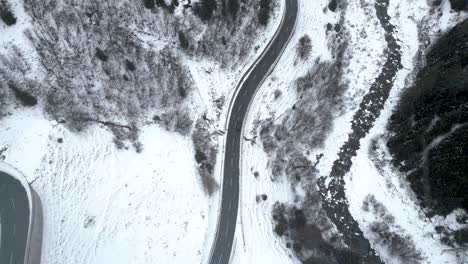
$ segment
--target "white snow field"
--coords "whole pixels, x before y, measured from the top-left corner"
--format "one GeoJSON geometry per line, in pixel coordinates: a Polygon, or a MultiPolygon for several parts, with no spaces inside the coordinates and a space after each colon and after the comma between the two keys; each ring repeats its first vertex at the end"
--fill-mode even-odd
{"type": "MultiPolygon", "coordinates": [[[[155,124],[142,127],[140,138],[144,148],[139,155],[133,150],[117,150],[112,140],[113,136],[105,127],[95,125],[81,133],[72,133],[62,125],[48,119],[39,108],[18,109],[0,121],[0,158],[20,170],[41,197],[44,211],[44,230],[42,264],[169,263],[207,263],[218,218],[220,197],[218,191],[210,198],[204,194],[197,173],[191,138],[166,131],[155,124]]],[[[455,225],[453,217],[426,219],[420,211],[410,190],[390,166],[377,169],[368,153],[369,141],[385,132],[386,123],[400,93],[414,68],[414,56],[422,44],[418,39],[418,26],[425,26],[432,31],[426,33],[433,39],[468,15],[450,12],[449,0],[443,0],[440,12],[431,13],[426,0],[390,0],[389,13],[401,43],[403,69],[399,71],[390,98],[370,134],[361,141],[361,148],[346,179],[346,192],[350,205],[350,210],[374,248],[390,263],[400,263],[389,257],[384,248],[373,242],[367,227],[376,217],[362,210],[363,200],[371,193],[395,218],[395,222],[403,233],[412,237],[424,258],[423,263],[457,263],[457,256],[434,237],[434,226],[440,223],[455,225]]],[[[268,158],[260,145],[243,140],[242,149],[240,206],[232,258],[232,263],[300,263],[283,241],[273,231],[272,206],[276,201],[293,202],[291,186],[285,181],[271,182],[268,158]],[[256,201],[257,195],[267,194],[267,200],[256,201]]],[[[339,23],[339,13],[323,12],[329,0],[300,0],[300,11],[294,35],[275,69],[259,89],[245,121],[244,135],[248,138],[257,121],[272,117],[278,118],[297,101],[294,81],[305,73],[318,57],[321,61],[332,60],[325,35],[326,23],[339,23]],[[311,36],[313,48],[310,58],[303,63],[296,57],[296,46],[299,38],[306,33],[311,36]],[[278,88],[283,95],[275,101],[273,93],[278,88]]],[[[350,1],[343,21],[351,39],[345,56],[349,61],[344,72],[349,88],[346,94],[347,107],[333,118],[334,127],[327,138],[323,148],[313,150],[309,155],[312,160],[319,152],[324,154],[317,168],[321,175],[328,175],[340,147],[346,139],[351,126],[350,121],[362,98],[379,72],[384,60],[384,33],[376,16],[372,0],[350,1]]],[[[195,115],[205,112],[213,121],[213,130],[225,131],[229,105],[236,91],[237,82],[249,66],[265,47],[277,28],[283,8],[283,1],[279,1],[271,21],[263,33],[259,35],[253,50],[247,57],[232,68],[224,68],[214,62],[200,59],[184,58],[197,88],[189,105],[195,115]],[[220,110],[214,101],[223,96],[226,102],[220,110]]],[[[15,1],[13,7],[19,23],[12,27],[0,26],[0,52],[8,52],[15,44],[27,53],[33,66],[31,74],[38,74],[34,50],[23,33],[30,23],[19,1],[15,1]]],[[[219,136],[219,152],[214,177],[221,183],[224,136],[219,136]]],[[[383,151],[381,158],[385,161],[389,157],[383,151]]]]}
{"type": "Polygon", "coordinates": [[[203,239],[208,225],[207,218],[209,203],[198,183],[192,152],[190,139],[169,133],[155,126],[142,129],[142,138],[145,143],[145,150],[140,155],[131,150],[125,151],[117,150],[114,145],[111,134],[103,128],[96,126],[80,134],[74,134],[46,119],[36,110],[24,110],[2,121],[0,127],[1,138],[0,145],[8,149],[4,152],[6,162],[21,170],[41,197],[44,210],[44,238],[42,263],[160,263],[193,261],[198,263],[202,257],[203,239]]]}
{"type": "MultiPolygon", "coordinates": [[[[191,138],[168,132],[157,125],[147,125],[141,128],[140,138],[143,145],[143,152],[139,154],[132,150],[117,150],[112,140],[114,136],[104,126],[95,125],[83,132],[74,133],[44,115],[39,107],[32,109],[16,109],[0,122],[0,155],[4,161],[19,169],[41,197],[44,211],[44,229],[42,263],[52,264],[153,263],[205,263],[209,256],[218,215],[219,191],[210,197],[203,192],[196,166],[191,138]]],[[[193,117],[205,112],[213,121],[213,130],[225,130],[228,108],[238,81],[250,65],[266,46],[279,24],[284,2],[278,1],[269,24],[257,38],[253,49],[245,58],[232,67],[222,67],[216,62],[199,59],[184,58],[184,62],[189,68],[196,87],[188,107],[192,110],[193,117]],[[225,103],[220,110],[214,101],[221,96],[225,96],[225,103]]],[[[15,1],[14,10],[19,22],[12,27],[0,26],[0,52],[9,52],[15,45],[31,56],[27,58],[33,64],[37,61],[33,48],[23,32],[29,27],[29,19],[23,9],[20,1],[15,1]]],[[[222,152],[220,151],[215,170],[216,181],[221,181],[221,170],[222,152]]],[[[219,137],[219,150],[223,149],[224,137],[219,137]]],[[[145,39],[147,44],[152,40],[145,39]]],[[[40,77],[36,71],[34,76],[40,77]]]]}
{"type": "MultiPolygon", "coordinates": [[[[396,224],[403,235],[409,235],[416,243],[417,248],[422,254],[422,263],[464,263],[463,257],[457,257],[456,252],[443,245],[437,238],[433,227],[442,222],[456,226],[453,214],[445,219],[438,217],[431,219],[425,218],[415,200],[414,195],[397,172],[388,167],[378,171],[368,155],[370,140],[384,133],[386,123],[405,83],[411,81],[416,53],[420,47],[427,48],[418,38],[418,27],[429,29],[426,33],[432,41],[464,18],[468,14],[451,12],[448,0],[443,0],[440,9],[432,13],[426,1],[390,0],[389,12],[392,24],[396,26],[396,35],[402,47],[402,59],[403,69],[398,72],[391,94],[380,117],[367,137],[361,141],[361,147],[350,171],[346,177],[346,192],[350,205],[350,210],[372,245],[387,263],[401,263],[400,260],[390,257],[385,249],[374,241],[368,229],[370,222],[376,218],[362,209],[364,198],[372,193],[377,200],[386,206],[390,214],[394,216],[396,224]]],[[[274,224],[271,214],[272,205],[277,201],[293,203],[294,199],[290,184],[284,181],[274,182],[270,181],[271,171],[268,158],[259,141],[254,144],[244,141],[242,147],[241,203],[238,222],[233,263],[298,263],[291,250],[286,248],[284,241],[273,233],[274,224]],[[268,200],[256,202],[256,195],[267,194],[268,200]],[[254,177],[254,172],[258,172],[258,177],[254,177]]],[[[345,81],[349,86],[345,96],[347,104],[345,109],[335,116],[333,129],[327,137],[323,148],[317,148],[311,152],[309,157],[312,161],[318,153],[324,154],[317,167],[321,175],[329,175],[333,163],[351,128],[351,120],[363,97],[378,74],[385,59],[383,55],[385,46],[384,32],[377,18],[373,0],[349,1],[344,22],[350,36],[349,45],[345,56],[349,61],[344,71],[345,81]]],[[[306,72],[317,57],[322,61],[331,59],[325,37],[325,23],[337,23],[339,18],[334,12],[323,12],[329,1],[312,1],[302,0],[300,7],[300,14],[295,34],[275,69],[259,90],[252,104],[245,123],[244,135],[248,138],[257,121],[272,117],[276,120],[297,101],[294,81],[306,72]],[[305,33],[311,35],[313,48],[311,57],[303,64],[296,59],[295,50],[298,38],[305,33]],[[277,88],[282,92],[281,97],[275,100],[273,94],[277,88]]],[[[390,158],[383,153],[384,160],[390,158]]]]}
{"type": "MultiPolygon", "coordinates": [[[[233,250],[232,263],[300,263],[293,255],[291,250],[286,248],[285,244],[273,231],[274,226],[271,211],[273,205],[276,201],[285,202],[293,202],[293,196],[289,182],[284,181],[274,182],[270,180],[271,170],[268,164],[268,158],[258,139],[255,145],[247,141],[242,141],[240,202],[235,239],[235,244],[233,250]],[[256,195],[267,194],[267,201],[256,201],[256,195]],[[258,171],[258,177],[253,176],[258,171]]],[[[255,126],[256,121],[265,119],[271,116],[278,117],[288,108],[292,106],[296,100],[294,81],[306,72],[315,59],[319,57],[324,60],[330,59],[331,55],[327,48],[327,41],[325,35],[326,23],[338,23],[339,17],[336,13],[330,12],[324,14],[323,10],[328,4],[327,0],[312,1],[301,0],[300,3],[297,23],[294,34],[291,39],[276,67],[257,92],[248,112],[244,125],[243,133],[246,138],[252,138],[250,132],[255,126]],[[298,40],[305,34],[311,35],[313,47],[310,60],[301,63],[296,54],[296,47],[298,40]],[[275,101],[272,93],[278,88],[283,95],[275,101]]]]}

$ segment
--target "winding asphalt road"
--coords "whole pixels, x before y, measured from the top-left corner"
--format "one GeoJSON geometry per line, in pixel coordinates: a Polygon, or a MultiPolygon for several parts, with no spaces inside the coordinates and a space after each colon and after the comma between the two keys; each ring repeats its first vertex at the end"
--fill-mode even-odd
{"type": "Polygon", "coordinates": [[[269,47],[257,61],[253,69],[249,72],[236,97],[232,106],[228,125],[228,129],[225,148],[224,169],[223,175],[221,209],[214,243],[209,262],[211,264],[225,264],[229,263],[233,242],[235,232],[239,200],[240,152],[241,133],[243,122],[250,104],[254,96],[256,90],[261,84],[264,78],[270,73],[270,69],[281,55],[284,48],[287,44],[293,32],[297,16],[298,8],[297,0],[285,0],[286,5],[284,13],[283,21],[269,47]]]}
{"type": "Polygon", "coordinates": [[[26,191],[21,183],[13,177],[5,173],[0,171],[0,218],[1,224],[0,257],[0,264],[23,264],[26,253],[26,247],[28,238],[29,218],[30,210],[28,198],[26,191]]]}

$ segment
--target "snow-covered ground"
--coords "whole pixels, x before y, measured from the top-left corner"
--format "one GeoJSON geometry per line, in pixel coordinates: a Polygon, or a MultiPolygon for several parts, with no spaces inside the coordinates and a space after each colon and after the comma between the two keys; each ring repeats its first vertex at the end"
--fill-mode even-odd
{"type": "MultiPolygon", "coordinates": [[[[202,263],[208,260],[218,216],[219,192],[208,198],[204,193],[199,182],[190,138],[168,132],[156,125],[143,126],[140,137],[145,149],[140,155],[131,150],[117,150],[112,141],[112,135],[106,128],[95,125],[81,133],[72,133],[58,123],[48,120],[39,109],[18,109],[0,122],[0,149],[4,148],[4,161],[19,169],[42,198],[45,224],[42,263],[202,263]]],[[[394,88],[380,117],[367,137],[361,142],[362,146],[347,177],[347,192],[351,212],[368,236],[368,227],[374,216],[361,210],[366,195],[372,194],[385,205],[399,227],[415,240],[427,263],[457,263],[454,254],[434,238],[434,226],[441,222],[453,223],[453,215],[443,219],[425,219],[415,203],[411,193],[388,165],[378,170],[368,154],[370,140],[383,133],[385,125],[409,74],[413,69],[413,59],[419,47],[417,26],[424,21],[432,31],[427,34],[434,37],[451,28],[463,15],[450,12],[448,0],[442,1],[442,16],[430,12],[426,1],[390,0],[389,12],[402,48],[402,63],[405,67],[398,73],[394,88]]],[[[271,182],[267,156],[260,145],[244,141],[242,147],[240,208],[233,252],[232,263],[298,263],[291,250],[274,234],[271,208],[275,201],[294,202],[290,184],[285,181],[271,182]],[[257,201],[257,195],[267,194],[267,199],[257,201]]],[[[273,116],[277,118],[296,102],[294,81],[305,73],[318,57],[322,62],[331,59],[325,35],[327,23],[338,24],[339,14],[324,10],[329,0],[300,0],[300,12],[295,33],[277,66],[258,91],[245,122],[245,135],[248,139],[257,121],[273,116]],[[311,35],[313,47],[311,57],[303,63],[297,58],[295,49],[299,38],[305,34],[311,35]],[[283,95],[275,101],[273,93],[278,88],[283,95]]],[[[345,56],[349,61],[344,72],[349,88],[345,96],[348,107],[335,116],[333,129],[328,136],[323,148],[314,150],[309,154],[312,160],[319,152],[324,154],[317,168],[321,175],[328,175],[340,147],[346,139],[352,117],[360,101],[379,72],[384,59],[384,33],[379,23],[371,0],[349,1],[344,22],[350,37],[349,47],[345,56]]],[[[224,131],[229,105],[239,78],[267,44],[279,23],[284,4],[281,0],[271,23],[258,38],[254,50],[235,68],[223,68],[214,62],[184,58],[184,63],[188,66],[197,88],[190,106],[194,113],[207,112],[208,118],[214,120],[213,129],[224,131]],[[219,109],[215,101],[224,96],[224,105],[219,109]]],[[[34,53],[23,33],[30,23],[21,5],[15,4],[14,9],[19,19],[14,27],[0,26],[0,53],[10,50],[15,43],[34,59],[34,53]]],[[[220,182],[223,156],[220,151],[214,177],[220,182]]],[[[223,149],[224,137],[219,137],[219,150],[223,149]]],[[[385,256],[385,249],[376,245],[377,251],[385,256]]]]}
{"type": "MultiPolygon", "coordinates": [[[[350,211],[364,230],[365,235],[370,237],[369,225],[376,217],[362,210],[363,200],[371,193],[387,207],[389,213],[395,217],[395,223],[402,235],[408,235],[416,242],[417,248],[422,254],[424,263],[458,263],[454,251],[443,245],[436,237],[434,227],[442,222],[454,225],[453,214],[445,219],[426,219],[414,199],[414,195],[402,181],[402,177],[388,166],[378,171],[368,155],[370,140],[384,133],[386,123],[405,83],[411,81],[410,74],[414,69],[415,55],[422,44],[418,38],[418,26],[425,24],[430,31],[426,33],[432,40],[452,27],[467,15],[451,12],[448,0],[442,1],[440,12],[431,13],[427,1],[390,1],[389,12],[392,24],[396,26],[396,37],[401,44],[403,69],[398,72],[391,94],[380,117],[367,137],[361,141],[361,147],[350,171],[346,177],[346,192],[350,205],[350,211]]],[[[294,197],[289,183],[284,181],[274,182],[270,181],[271,171],[268,158],[258,140],[256,145],[244,140],[242,148],[241,202],[234,251],[233,263],[298,263],[291,250],[286,248],[283,240],[273,233],[274,224],[271,215],[272,206],[276,201],[285,202],[293,202],[294,197]],[[263,194],[268,196],[266,201],[256,202],[256,196],[263,194]]],[[[350,37],[349,44],[345,57],[348,61],[344,71],[345,82],[349,85],[345,96],[346,106],[333,120],[333,129],[327,137],[323,148],[311,150],[310,159],[314,160],[316,154],[324,154],[317,167],[321,175],[329,175],[333,163],[337,158],[338,151],[345,141],[351,129],[351,120],[360,102],[379,73],[385,60],[384,51],[385,46],[384,33],[375,13],[374,1],[365,0],[361,1],[350,1],[345,14],[344,23],[350,37]]],[[[244,135],[248,138],[252,136],[250,132],[258,121],[271,117],[278,118],[297,101],[294,81],[308,70],[317,57],[322,61],[330,59],[325,36],[325,24],[330,23],[337,23],[339,18],[334,12],[323,12],[329,1],[310,1],[302,0],[297,28],[289,45],[275,69],[259,90],[252,104],[245,123],[244,135]],[[309,60],[304,63],[298,62],[295,53],[295,46],[299,37],[306,33],[312,36],[313,51],[309,60]],[[275,101],[273,93],[278,88],[283,95],[275,101]]],[[[386,253],[386,249],[370,241],[377,251],[389,263],[400,263],[398,259],[392,258],[386,253]]]]}
{"type": "MultiPolygon", "coordinates": [[[[219,193],[207,198],[201,185],[195,163],[192,142],[189,136],[184,137],[167,131],[155,124],[143,126],[140,136],[144,149],[139,155],[133,150],[117,150],[112,140],[114,136],[104,127],[95,125],[80,133],[72,133],[62,125],[48,119],[38,107],[33,109],[16,109],[7,117],[0,121],[0,147],[4,161],[19,169],[41,197],[44,211],[44,230],[42,263],[204,263],[208,258],[217,221],[219,193]]],[[[284,3],[280,1],[269,24],[256,40],[254,49],[233,68],[223,68],[215,62],[184,58],[184,63],[189,67],[196,89],[188,106],[194,116],[206,111],[209,118],[213,120],[213,130],[224,130],[230,101],[234,93],[237,82],[250,65],[266,46],[279,24],[284,3]],[[214,100],[224,96],[225,104],[219,109],[214,100]]],[[[12,27],[0,26],[0,52],[8,52],[15,45],[32,56],[28,60],[35,63],[34,51],[23,32],[31,25],[19,1],[16,1],[13,8],[19,22],[12,27]]],[[[221,181],[221,152],[215,170],[216,180],[221,181]]],[[[224,137],[219,137],[219,149],[223,149],[224,137]]]]}
{"type": "Polygon", "coordinates": [[[42,263],[150,263],[155,261],[168,262],[201,261],[203,242],[208,223],[206,219],[209,211],[209,203],[198,183],[190,139],[175,135],[155,126],[143,128],[141,135],[146,147],[142,154],[137,154],[131,150],[116,150],[111,135],[106,129],[96,126],[80,134],[75,134],[48,120],[37,110],[23,110],[1,121],[0,132],[1,136],[0,145],[8,148],[4,153],[6,162],[21,170],[41,197],[44,210],[45,225],[42,263]]]}
{"type": "MultiPolygon", "coordinates": [[[[435,227],[443,222],[450,224],[450,217],[444,221],[429,219],[423,214],[407,183],[402,175],[390,165],[390,155],[386,150],[384,143],[380,143],[379,147],[383,149],[380,154],[385,164],[376,165],[371,159],[369,152],[371,141],[384,134],[386,130],[386,125],[398,100],[400,93],[412,76],[410,75],[414,69],[414,60],[420,44],[418,38],[418,26],[422,23],[430,23],[429,29],[433,32],[425,32],[431,37],[437,36],[453,27],[456,23],[461,21],[467,14],[458,15],[450,11],[449,1],[443,1],[441,7],[441,13],[430,14],[430,7],[423,1],[403,1],[390,1],[389,14],[392,18],[392,23],[397,29],[396,34],[402,48],[402,60],[403,68],[398,73],[388,100],[380,116],[369,133],[361,142],[361,147],[353,161],[350,173],[346,176],[346,192],[350,205],[350,210],[363,229],[366,236],[371,236],[368,228],[372,221],[379,220],[377,216],[364,212],[362,207],[365,196],[374,195],[377,201],[383,203],[391,215],[395,217],[395,224],[403,235],[408,235],[416,244],[416,249],[422,253],[422,263],[465,263],[456,257],[456,251],[441,243],[436,234],[435,227]]],[[[379,253],[385,258],[387,263],[400,263],[398,259],[387,256],[385,248],[375,244],[379,253]]]]}
{"type": "MultiPolygon", "coordinates": [[[[255,145],[247,141],[242,141],[240,203],[233,252],[232,263],[299,263],[290,249],[287,249],[285,244],[273,231],[274,226],[271,211],[273,205],[276,201],[285,202],[292,202],[294,198],[289,182],[284,181],[272,182],[270,178],[271,170],[268,164],[269,160],[258,139],[255,145]],[[267,201],[257,201],[257,195],[267,194],[267,201]]],[[[301,0],[296,28],[291,40],[274,70],[259,89],[248,111],[243,133],[245,137],[251,138],[250,130],[255,130],[256,122],[273,116],[278,117],[287,109],[293,105],[296,99],[294,81],[299,77],[305,74],[315,59],[329,60],[332,56],[327,48],[326,31],[326,23],[338,23],[339,17],[336,13],[330,12],[324,13],[323,9],[328,5],[328,0],[313,1],[301,0]],[[313,48],[310,58],[305,63],[298,59],[296,53],[296,46],[300,37],[306,34],[311,35],[313,48]],[[282,93],[281,97],[274,101],[274,89],[279,89],[282,93]]]]}

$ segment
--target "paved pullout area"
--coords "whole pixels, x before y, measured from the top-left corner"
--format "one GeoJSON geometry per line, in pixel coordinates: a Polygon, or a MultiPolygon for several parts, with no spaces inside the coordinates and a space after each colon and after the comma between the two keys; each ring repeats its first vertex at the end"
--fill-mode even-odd
{"type": "Polygon", "coordinates": [[[253,99],[256,89],[261,85],[262,81],[269,73],[270,69],[281,54],[283,49],[287,44],[293,31],[297,16],[298,10],[298,4],[297,0],[286,0],[284,20],[274,39],[268,49],[260,59],[243,83],[235,99],[231,110],[226,141],[222,189],[222,197],[220,214],[212,252],[210,259],[210,264],[229,263],[233,242],[235,232],[239,200],[240,147],[242,126],[250,103],[253,99]]]}

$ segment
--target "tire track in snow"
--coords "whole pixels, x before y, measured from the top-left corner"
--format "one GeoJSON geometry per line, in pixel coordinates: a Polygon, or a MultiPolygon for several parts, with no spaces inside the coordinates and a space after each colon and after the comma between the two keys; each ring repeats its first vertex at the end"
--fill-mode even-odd
{"type": "Polygon", "coordinates": [[[358,110],[354,115],[352,122],[352,130],[348,135],[348,139],[340,149],[338,155],[338,159],[334,161],[329,178],[330,181],[327,187],[323,177],[319,182],[320,191],[322,198],[323,206],[328,216],[333,222],[342,235],[345,242],[351,249],[361,255],[365,263],[383,263],[372,248],[349,211],[348,204],[345,193],[345,186],[344,177],[350,170],[352,163],[352,158],[356,156],[357,151],[360,147],[360,140],[365,137],[373,126],[375,121],[380,114],[388,97],[397,73],[402,68],[400,47],[393,35],[394,27],[390,22],[390,18],[387,11],[389,0],[376,0],[374,5],[378,19],[385,32],[385,39],[387,46],[384,53],[386,57],[385,63],[379,75],[371,86],[369,91],[364,97],[359,106],[358,110]]]}

